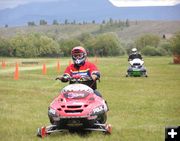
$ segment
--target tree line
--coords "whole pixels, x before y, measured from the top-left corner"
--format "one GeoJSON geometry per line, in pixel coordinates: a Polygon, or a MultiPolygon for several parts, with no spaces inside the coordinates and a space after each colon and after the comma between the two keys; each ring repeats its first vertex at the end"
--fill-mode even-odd
{"type": "MultiPolygon", "coordinates": [[[[94,20],[93,20],[90,22],[85,21],[79,22],[75,20],[71,21],[67,19],[66,18],[63,22],[59,22],[59,21],[55,19],[52,21],[52,25],[59,25],[63,24],[65,25],[70,24],[74,25],[78,24],[79,25],[84,24],[82,25],[87,24],[95,24],[98,23],[94,20]]],[[[124,21],[118,20],[114,20],[111,18],[107,19],[109,20],[102,20],[101,24],[103,25],[107,24],[105,25],[109,25],[113,26],[112,25],[122,26],[126,25],[124,26],[129,26],[130,24],[129,20],[127,19],[124,21]]],[[[39,21],[39,26],[40,25],[47,25],[48,23],[46,20],[42,19],[39,21]]],[[[29,26],[34,26],[38,25],[38,24],[37,24],[33,21],[28,21],[27,24],[29,26]]],[[[8,27],[8,25],[4,26],[7,27],[8,27]]]]}
{"type": "Polygon", "coordinates": [[[116,33],[106,33],[96,34],[84,33],[79,36],[75,38],[67,39],[56,40],[41,33],[36,33],[24,34],[26,35],[21,34],[15,36],[10,39],[0,38],[0,56],[23,57],[51,57],[70,56],[71,49],[76,46],[84,46],[88,50],[89,56],[117,56],[126,54],[129,54],[132,48],[135,47],[144,55],[155,56],[159,56],[176,54],[180,55],[180,32],[178,32],[170,39],[165,39],[165,36],[162,40],[158,35],[148,34],[143,35],[135,40],[134,42],[130,43],[124,43],[121,41],[116,33]]]}
{"type": "Polygon", "coordinates": [[[173,51],[174,51],[173,49],[172,42],[174,42],[172,38],[171,39],[167,39],[163,38],[163,40],[160,36],[152,34],[146,34],[144,35],[143,35],[138,38],[132,43],[127,44],[127,53],[130,53],[131,49],[131,48],[136,47],[141,53],[142,54],[148,56],[163,56],[172,55],[173,51]]]}
{"type": "Polygon", "coordinates": [[[71,50],[74,46],[78,46],[80,45],[85,47],[88,51],[90,56],[96,56],[94,55],[101,56],[113,56],[120,55],[125,53],[118,38],[116,34],[110,33],[99,35],[93,36],[95,35],[88,34],[84,35],[84,34],[77,38],[69,39],[64,39],[57,41],[45,35],[37,33],[30,33],[32,34],[22,35],[18,35],[10,39],[6,39],[0,38],[0,56],[24,57],[53,57],[66,56],[70,56],[71,50]]]}

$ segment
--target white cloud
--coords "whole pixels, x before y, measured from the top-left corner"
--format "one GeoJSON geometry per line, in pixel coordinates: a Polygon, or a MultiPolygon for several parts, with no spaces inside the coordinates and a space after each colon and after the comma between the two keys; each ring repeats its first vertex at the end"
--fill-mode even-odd
{"type": "Polygon", "coordinates": [[[17,6],[29,3],[36,2],[42,2],[55,1],[59,1],[57,0],[0,0],[0,9],[11,8],[17,7],[17,6]]]}
{"type": "MultiPolygon", "coordinates": [[[[145,6],[169,6],[173,5],[180,4],[180,0],[109,0],[112,4],[118,7],[128,7],[145,6]]],[[[57,1],[67,1],[65,0],[0,0],[0,9],[11,8],[13,8],[19,5],[21,5],[34,2],[40,2],[57,1]]]]}
{"type": "Polygon", "coordinates": [[[177,4],[180,4],[180,0],[109,0],[114,6],[121,7],[131,7],[146,6],[173,6],[177,4]]]}

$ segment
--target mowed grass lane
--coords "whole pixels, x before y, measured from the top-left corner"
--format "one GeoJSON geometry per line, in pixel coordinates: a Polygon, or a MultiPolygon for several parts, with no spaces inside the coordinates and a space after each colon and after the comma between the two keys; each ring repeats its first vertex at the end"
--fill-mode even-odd
{"type": "MultiPolygon", "coordinates": [[[[76,134],[64,133],[55,133],[43,139],[47,141],[51,140],[56,141],[62,140],[65,141],[77,141],[81,140],[92,141],[96,140],[103,141],[115,140],[118,141],[157,141],[164,140],[165,128],[167,126],[179,125],[180,123],[180,76],[179,69],[180,71],[180,65],[175,65],[171,64],[173,58],[169,57],[163,57],[145,58],[145,66],[147,67],[149,78],[126,78],[125,75],[128,65],[127,61],[127,57],[114,57],[112,58],[98,58],[97,66],[101,72],[101,82],[97,84],[99,90],[107,101],[110,109],[108,116],[108,123],[112,124],[113,128],[112,135],[108,136],[98,132],[93,132],[84,136],[76,134]]],[[[34,59],[33,61],[41,62],[38,65],[19,67],[19,80],[13,80],[13,70],[15,69],[13,65],[8,65],[4,70],[0,69],[0,136],[2,141],[32,141],[41,140],[36,135],[37,128],[49,124],[47,113],[47,108],[55,96],[57,96],[60,89],[66,85],[53,79],[58,75],[56,68],[57,59],[34,59]],[[47,74],[42,76],[42,64],[45,62],[47,66],[47,74]]],[[[69,64],[69,59],[60,59],[61,69],[60,74],[62,74],[65,68],[69,64]]],[[[16,60],[5,58],[6,62],[13,64],[16,60]]],[[[25,61],[30,61],[27,59],[22,59],[18,62],[25,61]]],[[[90,61],[94,62],[94,58],[89,58],[90,61]]]]}

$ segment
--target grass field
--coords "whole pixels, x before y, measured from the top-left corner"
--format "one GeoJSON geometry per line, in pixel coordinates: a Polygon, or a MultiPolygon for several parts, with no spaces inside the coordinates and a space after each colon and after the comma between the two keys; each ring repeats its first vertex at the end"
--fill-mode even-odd
{"type": "MultiPolygon", "coordinates": [[[[64,133],[59,133],[53,134],[43,139],[43,140],[48,141],[52,140],[57,141],[61,140],[64,141],[119,141],[164,141],[165,135],[165,127],[167,126],[180,125],[180,65],[176,65],[172,64],[172,57],[163,57],[145,58],[145,66],[147,67],[149,78],[126,78],[125,75],[128,65],[127,61],[127,57],[117,57],[115,58],[98,58],[97,65],[102,74],[101,81],[98,85],[99,90],[108,102],[110,109],[108,116],[108,123],[112,124],[113,130],[112,135],[105,135],[99,132],[93,132],[84,136],[76,134],[64,133]]],[[[0,141],[35,141],[42,140],[36,136],[37,128],[49,124],[47,113],[47,108],[54,97],[57,96],[59,90],[66,85],[58,82],[53,79],[59,74],[56,69],[57,59],[24,59],[0,58],[0,60],[5,60],[6,64],[6,68],[0,68],[0,141]],[[19,80],[14,80],[13,78],[15,67],[15,62],[19,62],[19,80]],[[46,62],[47,68],[47,75],[42,75],[42,64],[46,62]],[[21,65],[21,61],[36,61],[38,64],[21,65]]],[[[64,69],[69,64],[69,59],[65,58],[66,59],[59,59],[61,66],[60,74],[62,74],[64,69]]],[[[94,61],[94,58],[90,58],[89,61],[94,61]]]]}

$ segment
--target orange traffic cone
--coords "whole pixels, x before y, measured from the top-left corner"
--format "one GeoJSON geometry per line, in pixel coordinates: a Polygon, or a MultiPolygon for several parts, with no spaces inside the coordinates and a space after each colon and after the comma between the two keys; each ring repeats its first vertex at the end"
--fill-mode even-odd
{"type": "Polygon", "coordinates": [[[69,65],[73,64],[72,63],[70,59],[69,61],[69,65]]]}
{"type": "Polygon", "coordinates": [[[60,62],[58,60],[57,65],[57,71],[59,74],[60,70],[60,62]]]}
{"type": "Polygon", "coordinates": [[[47,70],[46,71],[46,66],[47,65],[43,64],[42,73],[44,76],[46,74],[47,70]]]}
{"type": "Polygon", "coordinates": [[[96,55],[95,57],[95,62],[94,60],[95,64],[98,64],[98,59],[96,55]]]}
{"type": "Polygon", "coordinates": [[[14,75],[14,80],[18,80],[19,78],[19,74],[18,63],[16,63],[16,65],[14,75]]]}
{"type": "Polygon", "coordinates": [[[6,66],[5,61],[2,61],[2,68],[4,69],[6,66]]]}

